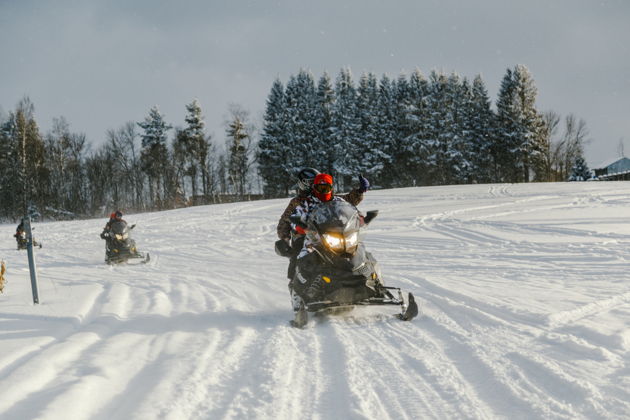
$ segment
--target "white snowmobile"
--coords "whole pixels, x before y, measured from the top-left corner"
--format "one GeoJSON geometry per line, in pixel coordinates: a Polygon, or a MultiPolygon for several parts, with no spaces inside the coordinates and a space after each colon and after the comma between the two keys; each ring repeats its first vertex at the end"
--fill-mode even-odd
{"type": "MultiPolygon", "coordinates": [[[[362,231],[377,215],[378,211],[370,211],[364,218],[359,212],[357,208],[343,200],[335,200],[317,205],[308,216],[306,227],[296,216],[292,217],[292,221],[306,229],[309,241],[312,245],[311,252],[297,260],[297,269],[290,286],[299,298],[292,325],[302,328],[308,321],[307,313],[332,312],[341,309],[350,309],[356,306],[381,305],[394,305],[402,307],[398,315],[399,319],[409,321],[418,315],[418,307],[412,293],[408,294],[407,302],[404,301],[401,288],[384,286],[378,262],[365,248],[361,240],[362,231]]],[[[282,249],[282,244],[276,243],[276,253],[287,257],[289,253],[282,249]]]]}

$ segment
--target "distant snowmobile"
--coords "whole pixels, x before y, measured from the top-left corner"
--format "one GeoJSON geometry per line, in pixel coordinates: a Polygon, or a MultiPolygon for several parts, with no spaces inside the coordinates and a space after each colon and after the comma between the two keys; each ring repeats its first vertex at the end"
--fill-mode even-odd
{"type": "Polygon", "coordinates": [[[141,263],[145,263],[149,261],[150,257],[148,253],[146,255],[137,251],[136,244],[134,240],[130,237],[130,232],[136,225],[128,226],[124,220],[112,221],[109,232],[104,233],[100,236],[106,240],[106,249],[105,262],[109,264],[115,264],[127,262],[133,260],[139,259],[141,263]]]}
{"type": "MultiPolygon", "coordinates": [[[[308,312],[334,312],[340,309],[371,305],[396,305],[402,307],[398,318],[407,321],[418,315],[418,308],[413,295],[409,292],[406,304],[400,288],[384,286],[379,266],[370,252],[366,250],[361,240],[362,230],[378,215],[377,211],[368,212],[364,218],[355,207],[344,200],[323,203],[314,208],[308,218],[306,229],[313,246],[313,251],[297,260],[297,270],[291,285],[302,300],[300,307],[296,312],[292,325],[302,328],[308,321],[308,312]],[[392,291],[397,291],[396,296],[392,295],[392,291]]],[[[298,223],[298,218],[293,222],[298,223]]]]}
{"type": "MultiPolygon", "coordinates": [[[[17,248],[18,250],[22,250],[27,249],[27,244],[28,242],[26,236],[26,232],[24,231],[20,231],[13,235],[16,239],[17,244],[17,248]]],[[[37,247],[42,248],[42,244],[38,242],[33,238],[33,246],[37,247]]]]}

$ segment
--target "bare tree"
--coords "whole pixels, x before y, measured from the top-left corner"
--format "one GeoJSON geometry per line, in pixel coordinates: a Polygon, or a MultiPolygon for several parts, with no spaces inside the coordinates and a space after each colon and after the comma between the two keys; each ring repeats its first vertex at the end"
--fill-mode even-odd
{"type": "Polygon", "coordinates": [[[563,144],[562,165],[562,170],[560,171],[561,179],[565,180],[569,178],[571,169],[577,158],[583,156],[584,150],[584,145],[587,141],[587,137],[589,133],[587,128],[586,123],[583,119],[577,119],[574,114],[570,114],[565,117],[565,130],[562,139],[563,144]]]}
{"type": "Polygon", "coordinates": [[[557,143],[554,143],[554,138],[558,130],[560,120],[560,116],[553,111],[547,111],[542,115],[541,140],[541,157],[540,161],[541,167],[539,172],[537,172],[538,177],[537,181],[551,181],[555,180],[554,173],[554,169],[557,159],[558,148],[557,143]]]}
{"type": "Polygon", "coordinates": [[[249,112],[245,110],[240,106],[235,104],[231,104],[229,110],[229,119],[226,123],[227,127],[226,131],[227,137],[227,174],[229,182],[233,186],[234,193],[243,196],[246,190],[251,191],[251,186],[249,180],[250,171],[256,160],[254,155],[255,147],[255,140],[256,128],[254,124],[250,122],[249,112]]]}
{"type": "Polygon", "coordinates": [[[113,167],[118,184],[115,188],[123,188],[125,197],[118,197],[121,202],[116,203],[127,207],[130,205],[135,209],[140,209],[144,207],[142,196],[143,188],[143,174],[140,168],[140,155],[137,143],[139,136],[136,130],[135,123],[129,121],[119,128],[115,130],[110,129],[106,133],[109,154],[113,160],[113,167]],[[126,197],[127,195],[131,197],[130,199],[126,197]]]}

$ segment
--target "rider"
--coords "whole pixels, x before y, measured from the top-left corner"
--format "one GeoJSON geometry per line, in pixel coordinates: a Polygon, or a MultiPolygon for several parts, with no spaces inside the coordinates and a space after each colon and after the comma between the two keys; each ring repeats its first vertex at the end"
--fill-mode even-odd
{"type": "Polygon", "coordinates": [[[106,224],[100,236],[103,239],[109,240],[112,224],[115,222],[122,222],[126,223],[126,221],[122,218],[123,214],[120,210],[116,210],[116,211],[110,214],[110,218],[106,224]]]}
{"type": "Polygon", "coordinates": [[[26,242],[24,234],[24,223],[22,220],[19,225],[18,225],[16,229],[16,233],[14,235],[18,244],[18,249],[23,248],[26,246],[26,242]]]}
{"type": "Polygon", "coordinates": [[[15,237],[21,237],[24,230],[24,223],[22,220],[18,226],[17,225],[15,237]]]}
{"type": "MultiPolygon", "coordinates": [[[[284,251],[289,252],[291,248],[295,248],[300,249],[303,241],[303,237],[297,236],[292,232],[291,223],[289,219],[290,215],[294,212],[295,208],[312,195],[312,186],[314,178],[320,173],[317,169],[311,168],[304,168],[297,175],[298,180],[297,185],[297,195],[291,199],[288,205],[280,217],[277,227],[277,234],[279,239],[283,241],[287,245],[283,245],[284,251]]],[[[293,277],[290,273],[289,277],[293,277]]]]}
{"type": "MultiPolygon", "coordinates": [[[[298,180],[297,185],[297,195],[291,199],[288,205],[281,216],[277,226],[277,234],[279,239],[276,243],[276,249],[281,251],[282,255],[288,255],[290,259],[286,277],[290,280],[288,285],[292,298],[294,295],[291,285],[292,278],[295,276],[295,270],[297,254],[303,246],[304,240],[304,235],[297,232],[292,228],[292,224],[289,217],[301,203],[312,195],[312,186],[314,178],[320,173],[317,169],[311,168],[303,168],[297,175],[298,180]]],[[[294,306],[298,303],[294,300],[294,306]]]]}
{"type": "MultiPolygon", "coordinates": [[[[344,195],[334,195],[333,178],[330,174],[318,174],[313,181],[313,193],[311,197],[303,201],[294,211],[293,216],[299,216],[301,221],[301,225],[306,226],[308,215],[312,209],[320,203],[337,200],[344,200],[356,207],[363,199],[363,195],[370,187],[369,181],[360,174],[358,177],[359,181],[359,187],[344,195]]],[[[308,243],[305,243],[299,254],[298,258],[304,255],[309,249],[308,243]]],[[[296,231],[304,235],[306,233],[302,227],[295,223],[293,227],[296,231]]]]}
{"type": "MultiPolygon", "coordinates": [[[[308,215],[313,208],[319,204],[330,201],[341,200],[347,201],[354,206],[358,205],[362,201],[364,193],[368,190],[370,185],[368,180],[361,175],[358,176],[359,182],[359,187],[344,195],[334,195],[333,181],[333,177],[328,174],[321,173],[316,175],[313,181],[312,191],[312,196],[305,199],[295,209],[292,216],[299,216],[301,223],[292,223],[293,229],[304,237],[306,232],[303,227],[307,224],[308,215]]],[[[303,241],[303,245],[299,252],[297,259],[301,258],[311,252],[311,242],[307,236],[303,241]]],[[[294,310],[298,310],[302,300],[295,292],[291,282],[289,286],[294,310]]],[[[289,279],[292,281],[294,276],[289,279]]]]}

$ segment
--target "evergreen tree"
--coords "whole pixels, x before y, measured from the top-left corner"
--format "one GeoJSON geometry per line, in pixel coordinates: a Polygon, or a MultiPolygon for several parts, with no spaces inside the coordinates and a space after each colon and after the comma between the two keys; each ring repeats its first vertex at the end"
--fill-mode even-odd
{"type": "Polygon", "coordinates": [[[357,173],[358,165],[358,155],[359,151],[356,150],[357,141],[356,136],[360,129],[361,122],[358,116],[357,105],[357,94],[352,77],[351,73],[349,69],[342,69],[337,78],[335,84],[335,101],[333,111],[332,137],[334,144],[333,144],[331,160],[332,162],[333,174],[336,178],[337,188],[341,191],[345,189],[345,185],[350,183],[350,178],[357,173]]]}
{"type": "Polygon", "coordinates": [[[301,69],[297,76],[290,79],[286,88],[286,113],[288,117],[286,121],[286,134],[293,159],[289,162],[293,165],[288,168],[292,181],[297,173],[304,167],[316,166],[316,156],[319,151],[313,149],[315,141],[319,134],[317,124],[317,99],[314,79],[310,73],[301,69]]]}
{"type": "Polygon", "coordinates": [[[202,191],[204,195],[208,192],[209,175],[207,168],[207,161],[209,157],[210,142],[205,133],[205,122],[202,115],[201,107],[196,98],[192,103],[186,105],[187,113],[185,119],[187,126],[182,130],[178,130],[175,139],[173,146],[175,156],[175,160],[182,168],[183,175],[190,177],[191,195],[196,197],[198,189],[199,175],[201,175],[202,191]]]}
{"type": "Polygon", "coordinates": [[[449,97],[448,92],[448,80],[445,74],[432,71],[429,76],[429,91],[427,97],[427,109],[426,142],[427,155],[425,160],[428,183],[432,185],[441,185],[447,183],[446,164],[449,152],[448,135],[450,119],[450,106],[447,101],[449,97]]]}
{"type": "Polygon", "coordinates": [[[406,156],[403,150],[402,153],[400,143],[398,136],[397,115],[396,113],[397,109],[394,97],[393,86],[392,82],[385,74],[380,78],[378,89],[376,135],[380,139],[382,147],[381,151],[383,155],[383,169],[379,177],[374,180],[375,183],[379,183],[386,187],[399,186],[403,185],[401,182],[402,175],[406,173],[406,169],[401,167],[401,158],[406,156]]]}
{"type": "Polygon", "coordinates": [[[141,159],[142,169],[146,174],[148,179],[150,200],[160,208],[164,207],[169,191],[168,181],[165,176],[169,171],[169,158],[167,144],[167,131],[173,127],[166,123],[163,116],[159,111],[158,107],[155,106],[150,109],[149,114],[144,121],[136,123],[145,131],[141,134],[142,144],[141,159]]]}
{"type": "Polygon", "coordinates": [[[460,164],[461,169],[457,183],[472,183],[477,182],[477,177],[475,165],[475,158],[473,146],[474,145],[471,127],[472,112],[473,106],[473,85],[464,77],[458,87],[457,116],[458,119],[457,124],[459,130],[460,140],[461,163],[460,164]]]}
{"type": "Polygon", "coordinates": [[[515,68],[514,73],[517,89],[518,104],[521,115],[522,139],[520,148],[523,164],[523,181],[529,182],[539,166],[543,158],[542,154],[545,148],[543,141],[542,131],[543,127],[542,117],[536,108],[535,101],[536,101],[537,91],[532,75],[526,67],[518,64],[515,68]]]}
{"type": "Polygon", "coordinates": [[[427,143],[429,127],[427,126],[428,120],[428,84],[426,79],[420,71],[416,70],[411,75],[408,81],[404,74],[400,75],[393,85],[393,94],[395,110],[396,131],[393,149],[393,158],[396,163],[395,177],[396,181],[395,186],[411,186],[420,185],[428,182],[427,165],[426,159],[429,154],[429,149],[427,143]]]}
{"type": "Polygon", "coordinates": [[[359,130],[356,134],[355,139],[358,142],[352,147],[357,151],[355,173],[361,173],[373,180],[380,179],[385,164],[388,160],[387,147],[380,136],[380,132],[378,128],[379,120],[379,104],[378,100],[379,94],[378,82],[376,76],[372,73],[362,75],[358,87],[357,108],[358,116],[360,123],[359,130]]]}
{"type": "Polygon", "coordinates": [[[473,177],[476,182],[483,183],[488,183],[497,180],[496,175],[497,171],[495,159],[493,152],[494,114],[491,109],[491,103],[484,82],[479,74],[474,78],[471,90],[471,96],[466,119],[467,129],[467,134],[470,144],[471,161],[473,177]]]}
{"type": "Polygon", "coordinates": [[[537,91],[532,77],[529,71],[525,66],[517,65],[513,71],[508,69],[502,83],[497,103],[499,148],[502,155],[499,159],[505,179],[512,182],[529,182],[534,169],[540,166],[539,162],[542,158],[544,146],[540,141],[544,140],[542,119],[535,107],[535,102],[537,91]]]}
{"type": "Polygon", "coordinates": [[[471,97],[469,84],[466,79],[462,79],[457,73],[452,73],[448,76],[445,93],[446,119],[444,130],[440,140],[444,143],[443,147],[446,151],[443,164],[443,183],[450,184],[466,183],[470,181],[472,163],[471,162],[470,143],[467,137],[467,127],[466,110],[470,107],[471,97]]]}
{"type": "Polygon", "coordinates": [[[508,68],[504,77],[502,80],[497,100],[497,129],[494,147],[495,161],[498,166],[500,175],[498,181],[502,181],[517,182],[520,171],[518,171],[518,157],[519,135],[520,131],[519,126],[519,119],[515,104],[516,102],[516,87],[514,81],[512,70],[508,68]]]}
{"type": "Polygon", "coordinates": [[[582,156],[578,156],[576,159],[572,169],[572,173],[568,181],[586,181],[592,177],[591,171],[588,166],[585,160],[582,156]]]}
{"type": "Polygon", "coordinates": [[[332,136],[333,130],[333,118],[335,95],[330,77],[326,72],[318,81],[316,95],[315,120],[315,135],[310,156],[313,166],[322,172],[329,173],[333,172],[334,153],[333,155],[334,145],[332,136]]]}
{"type": "Polygon", "coordinates": [[[287,126],[287,114],[284,87],[277,78],[273,84],[269,95],[267,99],[265,113],[263,119],[263,127],[260,141],[258,145],[257,158],[259,163],[258,170],[264,182],[263,191],[266,196],[270,197],[287,196],[290,188],[294,182],[291,173],[292,167],[293,151],[288,143],[287,126]]]}
{"type": "Polygon", "coordinates": [[[428,82],[424,75],[417,69],[411,74],[409,84],[408,103],[405,111],[405,127],[408,127],[405,133],[403,133],[404,137],[400,140],[402,147],[397,149],[398,151],[397,161],[401,163],[402,172],[406,174],[403,185],[421,185],[428,182],[426,174],[426,166],[425,161],[428,154],[427,143],[427,133],[428,129],[427,125],[428,119],[427,106],[428,82]]]}

